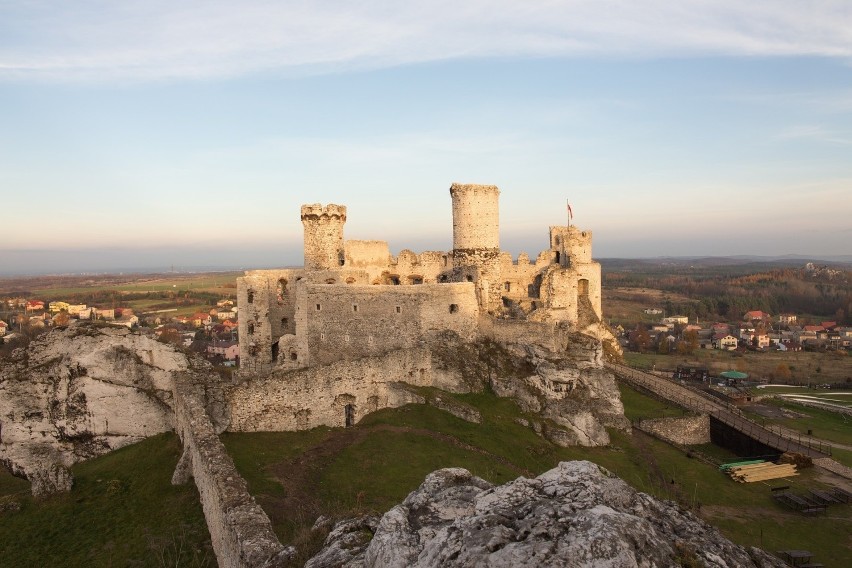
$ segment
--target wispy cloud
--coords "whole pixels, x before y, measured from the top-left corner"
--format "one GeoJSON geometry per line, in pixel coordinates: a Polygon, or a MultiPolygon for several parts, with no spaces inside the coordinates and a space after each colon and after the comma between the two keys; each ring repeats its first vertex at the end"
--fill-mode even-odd
{"type": "Polygon", "coordinates": [[[784,141],[806,140],[845,145],[852,144],[852,138],[847,137],[837,132],[820,125],[806,124],[808,125],[798,125],[787,128],[783,130],[777,135],[777,139],[784,141]]]}
{"type": "Polygon", "coordinates": [[[0,4],[0,79],[33,78],[52,80],[157,80],[177,78],[220,78],[273,70],[284,73],[319,73],[345,69],[371,68],[459,58],[531,56],[607,56],[642,57],[716,54],[731,55],[809,55],[852,58],[852,4],[845,0],[804,3],[797,0],[686,0],[675,2],[668,0],[529,0],[400,2],[388,0],[345,2],[249,0],[238,3],[219,1],[174,2],[161,0],[133,3],[92,0],[69,3],[61,1],[39,3],[7,1],[0,4]]]}

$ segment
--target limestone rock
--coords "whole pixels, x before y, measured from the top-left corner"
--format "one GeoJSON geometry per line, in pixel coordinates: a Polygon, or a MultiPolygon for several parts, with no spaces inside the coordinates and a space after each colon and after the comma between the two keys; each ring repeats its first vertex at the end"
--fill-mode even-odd
{"type": "Polygon", "coordinates": [[[462,469],[443,469],[430,474],[420,487],[382,517],[366,550],[344,560],[328,551],[341,549],[339,542],[349,533],[335,529],[326,541],[326,548],[307,564],[313,568],[349,565],[369,567],[490,567],[543,566],[585,567],[589,566],[634,567],[701,565],[708,567],[782,567],[786,564],[760,550],[740,547],[688,511],[636,491],[604,469],[588,461],[564,462],[534,479],[519,478],[498,488],[462,469]]]}
{"type": "Polygon", "coordinates": [[[54,493],[70,491],[73,485],[73,477],[69,469],[58,464],[53,463],[31,472],[29,478],[32,484],[32,494],[37,497],[46,496],[54,493]]]}
{"type": "Polygon", "coordinates": [[[33,341],[26,349],[17,350],[0,368],[0,422],[3,428],[0,443],[0,458],[14,473],[32,480],[34,492],[68,489],[71,483],[51,467],[55,464],[66,469],[76,462],[91,458],[173,428],[172,391],[175,374],[191,372],[193,367],[205,363],[191,360],[171,346],[123,328],[80,323],[61,329],[55,329],[33,341]]]}

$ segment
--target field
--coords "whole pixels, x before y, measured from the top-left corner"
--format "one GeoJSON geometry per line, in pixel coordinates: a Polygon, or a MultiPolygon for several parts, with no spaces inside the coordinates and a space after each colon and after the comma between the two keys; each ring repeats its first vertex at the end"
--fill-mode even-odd
{"type": "MultiPolygon", "coordinates": [[[[604,286],[602,290],[602,301],[605,317],[613,326],[617,324],[634,326],[637,322],[650,323],[658,323],[664,314],[644,314],[643,310],[647,308],[662,308],[667,300],[674,303],[690,301],[688,297],[680,294],[649,288],[608,287],[604,286]]],[[[665,314],[667,316],[673,316],[678,314],[665,314]]]]}
{"type": "Polygon", "coordinates": [[[672,370],[682,364],[703,365],[710,369],[713,374],[729,370],[744,371],[754,378],[761,378],[772,381],[779,375],[779,366],[786,366],[790,375],[783,381],[804,384],[817,384],[843,382],[849,382],[852,389],[852,357],[841,352],[765,352],[747,352],[743,353],[709,349],[700,349],[688,356],[666,354],[625,352],[625,360],[628,365],[641,369],[672,370]]]}
{"type": "MultiPolygon", "coordinates": [[[[0,297],[22,297],[40,299],[46,302],[58,300],[104,308],[129,307],[137,314],[162,310],[169,310],[162,315],[169,317],[192,314],[201,311],[208,311],[218,299],[228,298],[236,301],[236,279],[242,272],[215,273],[79,276],[43,276],[37,277],[0,279],[0,297]]],[[[10,317],[3,306],[0,310],[0,317],[10,317]]]]}

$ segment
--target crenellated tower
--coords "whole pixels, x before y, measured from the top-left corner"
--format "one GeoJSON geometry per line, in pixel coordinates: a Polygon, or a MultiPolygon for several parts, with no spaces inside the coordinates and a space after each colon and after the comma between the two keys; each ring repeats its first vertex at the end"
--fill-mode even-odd
{"type": "Polygon", "coordinates": [[[346,219],[346,206],[331,204],[324,206],[320,204],[311,204],[301,206],[301,218],[304,228],[304,269],[323,270],[332,270],[339,269],[344,263],[344,248],[343,229],[346,219]]]}
{"type": "Polygon", "coordinates": [[[452,203],[453,225],[453,270],[455,280],[467,280],[477,282],[481,306],[490,311],[498,310],[502,304],[499,256],[500,252],[499,237],[499,189],[492,185],[461,184],[453,183],[450,188],[452,203]]]}

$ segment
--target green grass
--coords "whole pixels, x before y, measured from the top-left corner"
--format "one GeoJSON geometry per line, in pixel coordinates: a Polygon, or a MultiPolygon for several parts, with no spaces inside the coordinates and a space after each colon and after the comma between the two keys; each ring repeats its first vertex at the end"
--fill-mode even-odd
{"type": "Polygon", "coordinates": [[[766,423],[778,424],[806,435],[810,429],[815,437],[852,446],[852,417],[843,414],[805,406],[781,399],[763,400],[764,404],[771,404],[808,416],[799,418],[771,419],[765,419],[766,423]]]}
{"type": "Polygon", "coordinates": [[[666,401],[662,401],[641,392],[623,383],[618,384],[622,402],[625,408],[625,416],[632,422],[643,419],[663,418],[672,417],[680,417],[690,415],[691,413],[673,404],[666,401]]]}
{"type": "Polygon", "coordinates": [[[181,451],[179,442],[174,434],[162,434],[96,459],[74,466],[75,485],[72,492],[37,501],[29,495],[28,487],[0,475],[0,487],[7,497],[20,503],[21,510],[0,513],[0,563],[4,566],[61,566],[65,567],[136,566],[216,566],[196,489],[192,483],[177,487],[170,485],[171,476],[181,451]]]}

